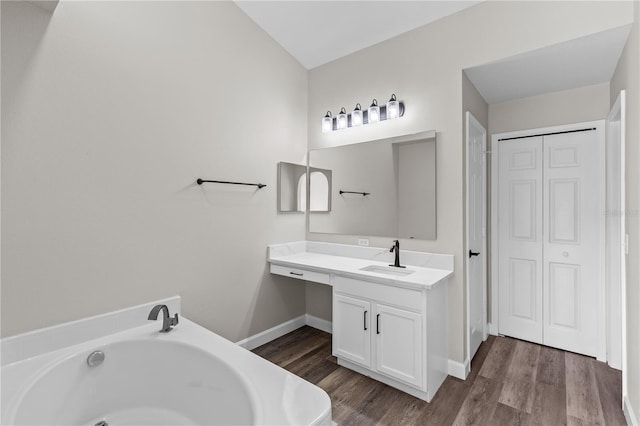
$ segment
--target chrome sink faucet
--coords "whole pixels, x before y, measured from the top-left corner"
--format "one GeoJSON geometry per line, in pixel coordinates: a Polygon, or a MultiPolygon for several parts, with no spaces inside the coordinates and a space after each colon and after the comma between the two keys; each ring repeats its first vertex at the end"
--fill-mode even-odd
{"type": "Polygon", "coordinates": [[[400,247],[399,240],[394,240],[394,245],[392,245],[389,251],[392,252],[396,251],[395,252],[395,260],[393,265],[388,265],[391,266],[401,268],[405,268],[405,266],[401,266],[400,263],[400,247]]]}
{"type": "Polygon", "coordinates": [[[162,328],[159,332],[168,332],[172,330],[172,328],[178,324],[178,314],[176,313],[173,318],[170,316],[168,307],[165,305],[160,305],[160,304],[153,307],[148,316],[148,320],[157,320],[158,315],[161,310],[163,311],[163,323],[162,328]]]}

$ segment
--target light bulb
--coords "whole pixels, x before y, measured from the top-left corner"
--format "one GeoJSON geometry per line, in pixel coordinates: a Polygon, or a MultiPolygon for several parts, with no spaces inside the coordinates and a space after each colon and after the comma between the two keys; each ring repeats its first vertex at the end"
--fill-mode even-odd
{"type": "Polygon", "coordinates": [[[379,107],[376,99],[373,99],[371,106],[368,109],[368,123],[371,123],[380,121],[380,109],[379,107]]]}
{"type": "Polygon", "coordinates": [[[352,110],[351,119],[351,123],[352,127],[359,126],[363,125],[363,113],[361,109],[361,106],[358,102],[357,104],[353,111],[352,110]]]}
{"type": "Polygon", "coordinates": [[[326,115],[322,118],[322,132],[324,133],[331,132],[333,129],[333,120],[332,115],[330,111],[327,111],[326,115]]]}
{"type": "Polygon", "coordinates": [[[386,119],[391,119],[398,118],[399,116],[399,104],[397,100],[396,99],[396,95],[394,94],[393,93],[390,99],[386,104],[386,119]]]}
{"type": "Polygon", "coordinates": [[[343,129],[347,128],[348,124],[348,120],[346,111],[344,107],[342,107],[340,112],[337,117],[337,128],[339,129],[343,129]]]}

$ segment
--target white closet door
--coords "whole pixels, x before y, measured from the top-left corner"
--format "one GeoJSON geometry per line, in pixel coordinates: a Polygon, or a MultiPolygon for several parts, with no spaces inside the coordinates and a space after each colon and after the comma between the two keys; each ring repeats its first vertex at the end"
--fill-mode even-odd
{"type": "Polygon", "coordinates": [[[530,137],[499,142],[499,208],[498,212],[499,258],[499,333],[542,344],[543,333],[542,282],[543,257],[542,200],[543,194],[542,137],[530,137]]]}
{"type": "Polygon", "coordinates": [[[599,219],[605,213],[600,211],[599,194],[599,164],[596,131],[581,131],[581,132],[544,136],[544,187],[545,194],[544,211],[545,224],[543,293],[544,297],[544,344],[592,356],[596,355],[596,323],[598,266],[599,230],[599,219]]]}

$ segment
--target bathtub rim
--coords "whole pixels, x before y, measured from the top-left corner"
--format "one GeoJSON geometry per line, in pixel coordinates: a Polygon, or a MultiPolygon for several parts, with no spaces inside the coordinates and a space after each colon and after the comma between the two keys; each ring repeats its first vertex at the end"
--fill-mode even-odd
{"type": "MultiPolygon", "coordinates": [[[[65,363],[76,358],[81,362],[84,354],[92,350],[107,350],[114,345],[126,343],[146,342],[150,341],[165,344],[182,346],[214,358],[231,371],[235,378],[241,382],[243,388],[248,394],[253,410],[254,424],[262,424],[263,416],[263,410],[258,393],[244,373],[222,358],[191,343],[169,339],[162,339],[166,334],[157,333],[157,325],[151,328],[150,323],[123,332],[115,333],[106,337],[92,340],[59,350],[60,355],[43,364],[40,368],[33,372],[25,382],[21,384],[18,390],[11,399],[8,407],[3,408],[2,419],[2,424],[15,424],[15,420],[21,405],[31,388],[56,368],[65,363]],[[153,338],[157,334],[157,338],[153,338]]],[[[53,355],[53,353],[46,353],[39,356],[53,355]]],[[[190,321],[192,325],[198,325],[190,321]]]]}
{"type": "MultiPolygon", "coordinates": [[[[141,326],[133,327],[126,330],[66,347],[2,366],[2,373],[11,370],[11,376],[31,377],[41,374],[68,357],[74,356],[79,352],[115,341],[124,339],[142,332],[153,336],[157,339],[173,339],[180,340],[193,338],[206,340],[208,346],[221,344],[224,353],[231,354],[233,362],[247,363],[251,368],[247,370],[243,368],[238,369],[233,366],[235,371],[248,379],[252,386],[256,386],[256,391],[259,395],[259,403],[262,413],[262,423],[266,425],[297,424],[331,424],[331,401],[327,393],[322,389],[245,349],[188,319],[181,316],[180,323],[171,333],[159,333],[156,322],[146,322],[141,326]],[[303,418],[292,416],[292,412],[286,410],[286,405],[293,406],[301,401],[293,395],[275,394],[267,388],[267,395],[263,393],[268,386],[258,380],[265,377],[288,383],[292,381],[304,387],[304,392],[308,393],[315,404],[305,404],[313,411],[305,414],[303,418]]],[[[14,385],[13,395],[8,399],[3,394],[0,424],[8,424],[5,408],[14,403],[17,393],[16,388],[22,385],[14,385]]],[[[2,374],[2,389],[4,394],[6,374],[2,374]]]]}

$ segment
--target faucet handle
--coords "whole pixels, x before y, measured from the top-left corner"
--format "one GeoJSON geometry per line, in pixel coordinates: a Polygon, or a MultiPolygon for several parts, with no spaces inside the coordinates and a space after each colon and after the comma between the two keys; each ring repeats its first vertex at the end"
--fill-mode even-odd
{"type": "Polygon", "coordinates": [[[171,327],[178,325],[179,320],[178,313],[176,313],[173,318],[171,318],[170,317],[169,324],[171,327]]]}

